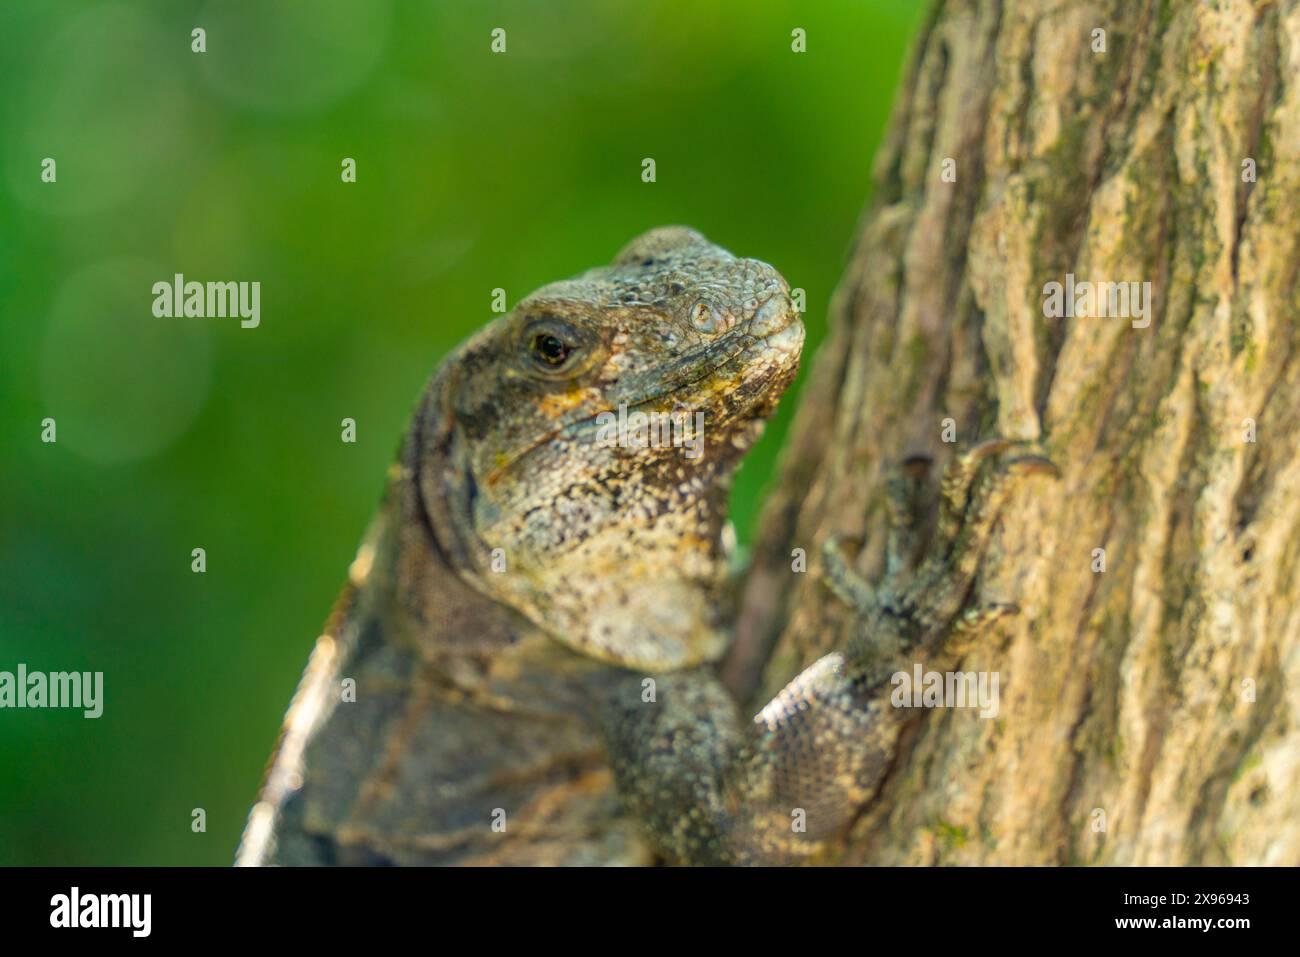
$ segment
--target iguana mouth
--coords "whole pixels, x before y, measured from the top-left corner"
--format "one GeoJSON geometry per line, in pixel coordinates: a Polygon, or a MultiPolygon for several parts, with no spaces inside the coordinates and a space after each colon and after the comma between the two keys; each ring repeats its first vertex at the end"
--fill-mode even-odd
{"type": "MultiPolygon", "coordinates": [[[[795,313],[788,313],[782,323],[769,322],[759,329],[765,335],[755,335],[749,326],[680,358],[666,368],[654,388],[617,397],[610,408],[604,408],[571,421],[558,424],[487,474],[484,479],[485,485],[494,485],[507,472],[539,448],[561,437],[578,438],[597,429],[597,421],[602,415],[617,414],[620,405],[629,412],[662,402],[716,376],[730,364],[749,354],[756,363],[771,352],[779,365],[789,362],[792,373],[805,336],[803,324],[795,313]]],[[[790,377],[773,375],[771,385],[782,392],[790,377]]]]}
{"type": "Polygon", "coordinates": [[[671,366],[655,388],[625,396],[612,408],[595,413],[561,427],[556,433],[569,432],[595,422],[598,417],[606,412],[616,412],[619,404],[631,409],[654,403],[678,394],[714,376],[726,366],[741,356],[759,340],[747,334],[739,334],[683,357],[671,366]]]}
{"type": "Polygon", "coordinates": [[[746,355],[756,362],[767,353],[775,353],[774,358],[796,359],[804,341],[805,330],[796,313],[789,312],[774,320],[762,309],[746,327],[679,359],[667,368],[655,388],[621,397],[611,407],[561,425],[540,441],[546,441],[559,435],[572,433],[594,425],[600,415],[616,411],[620,404],[631,410],[663,401],[715,376],[729,364],[746,355]]]}

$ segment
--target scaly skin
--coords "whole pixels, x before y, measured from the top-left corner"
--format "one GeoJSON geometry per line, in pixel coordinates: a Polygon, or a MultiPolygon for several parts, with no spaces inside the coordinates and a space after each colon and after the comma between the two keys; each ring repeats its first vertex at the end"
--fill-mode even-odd
{"type": "Polygon", "coordinates": [[[726,647],[724,514],[730,475],[795,373],[804,334],[784,280],[764,262],[736,258],[689,229],[667,226],[635,239],[609,266],[542,288],[447,358],[424,392],[378,518],[353,567],[349,589],[311,659],[241,847],[239,863],[645,863],[656,853],[672,862],[775,863],[805,860],[868,802],[891,758],[903,718],[888,702],[888,663],[910,653],[952,651],[1013,607],[967,608],[976,566],[1008,477],[1033,469],[980,466],[1006,449],[983,447],[949,468],[938,534],[909,588],[893,574],[878,595],[855,578],[837,551],[826,566],[835,592],[853,603],[868,627],[863,642],[811,665],[751,722],[743,722],[714,672],[726,647]],[[601,441],[599,415],[629,410],[703,412],[702,455],[680,446],[617,447],[601,441]],[[356,701],[340,701],[344,677],[356,680],[356,701]]]}

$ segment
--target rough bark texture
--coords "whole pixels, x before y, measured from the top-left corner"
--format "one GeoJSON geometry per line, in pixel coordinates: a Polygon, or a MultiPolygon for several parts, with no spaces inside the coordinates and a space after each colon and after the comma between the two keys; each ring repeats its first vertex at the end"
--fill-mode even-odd
{"type": "Polygon", "coordinates": [[[888,779],[835,854],[848,863],[1300,864],[1300,378],[1296,318],[1300,311],[1300,3],[1247,0],[1087,3],[946,0],[924,26],[875,173],[876,192],[832,312],[832,332],[809,377],[781,478],[763,523],[744,603],[731,679],[743,687],[761,661],[766,694],[821,653],[842,645],[853,623],[819,584],[818,546],[831,533],[868,535],[860,567],[873,575],[882,563],[883,469],[911,452],[931,453],[941,465],[957,449],[992,435],[1038,440],[1063,472],[1059,483],[1027,485],[1010,504],[977,586],[985,600],[1017,600],[1023,613],[969,653],[962,667],[1000,674],[1000,715],[983,721],[971,710],[919,710],[888,779]],[[1151,282],[1151,326],[1139,329],[1123,318],[1045,318],[1044,283],[1078,280],[1151,282]],[[808,574],[791,573],[791,548],[807,549],[808,574]],[[957,446],[940,441],[942,419],[956,420],[957,446]],[[1258,182],[1242,182],[1245,159],[1255,160],[1258,182]],[[1093,52],[1093,29],[1105,29],[1106,52],[1093,52]],[[955,159],[956,183],[943,182],[943,160],[955,159]],[[1105,572],[1093,572],[1094,548],[1105,548],[1105,572]]]}

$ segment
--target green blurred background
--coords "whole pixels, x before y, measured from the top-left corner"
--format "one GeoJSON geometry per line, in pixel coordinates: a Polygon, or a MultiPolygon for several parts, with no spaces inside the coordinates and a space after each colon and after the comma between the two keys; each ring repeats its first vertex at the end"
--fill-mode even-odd
{"type": "MultiPolygon", "coordinates": [[[[0,710],[0,864],[229,864],[286,705],[374,506],[416,395],[434,366],[455,343],[490,318],[490,290],[503,286],[512,305],[538,285],[607,262],[626,240],[655,224],[688,223],[736,253],[768,260],[808,296],[809,349],[815,349],[869,184],[869,169],[922,5],[902,0],[649,2],[298,0],[185,2],[2,1],[0,16],[0,669],[104,671],[104,716],[86,721],[79,711],[0,710]],[[245,330],[233,319],[154,319],[150,286],[179,272],[192,279],[261,281],[261,327],[245,330]],[[41,419],[57,419],[58,444],[41,444],[41,419]],[[357,419],[357,444],[340,442],[341,418],[357,419]],[[341,158],[356,158],[358,183],[341,183],[341,158]],[[191,573],[191,548],[207,549],[207,573],[191,573]],[[807,30],[808,53],[791,53],[792,28],[807,30]],[[57,184],[39,181],[44,157],[57,160],[57,184]],[[494,27],[507,30],[507,53],[489,52],[494,27]],[[206,28],[207,53],[190,52],[193,27],[206,28]],[[656,159],[658,182],[640,181],[642,158],[656,159]],[[191,810],[206,810],[207,832],[191,831],[191,810]]],[[[738,478],[733,511],[743,541],[750,532],[793,405],[789,400],[738,478]]]]}

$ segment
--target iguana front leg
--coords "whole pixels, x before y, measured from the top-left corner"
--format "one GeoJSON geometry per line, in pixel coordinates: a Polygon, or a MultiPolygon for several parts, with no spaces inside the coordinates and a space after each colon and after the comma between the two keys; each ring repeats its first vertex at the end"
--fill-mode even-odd
{"type": "MultiPolygon", "coordinates": [[[[790,863],[805,859],[846,826],[874,794],[892,760],[908,712],[890,706],[890,675],[912,658],[930,656],[945,662],[957,660],[979,635],[1017,608],[1011,603],[971,604],[976,569],[1003,504],[1018,478],[1055,471],[1048,460],[1030,454],[1003,458],[1007,442],[981,446],[954,461],[945,474],[940,528],[916,574],[904,583],[904,565],[894,562],[879,589],[870,589],[833,550],[828,567],[833,592],[850,602],[863,624],[862,634],[843,652],[822,657],[791,682],[746,727],[713,675],[705,669],[653,679],[653,701],[645,701],[645,682],[638,700],[629,684],[614,687],[610,739],[616,778],[659,845],[673,859],[695,863],[790,863]]],[[[905,510],[890,509],[897,521],[905,510]]]]}

